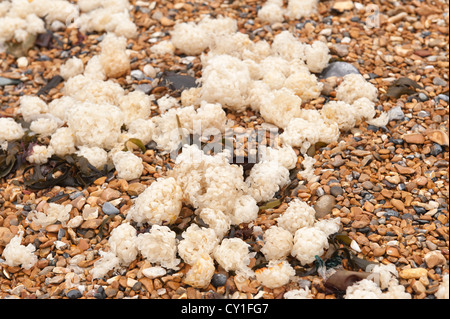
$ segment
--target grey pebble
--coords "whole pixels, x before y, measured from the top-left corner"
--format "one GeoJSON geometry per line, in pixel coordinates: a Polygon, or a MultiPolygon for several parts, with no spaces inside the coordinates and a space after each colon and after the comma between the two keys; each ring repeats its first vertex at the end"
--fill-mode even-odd
{"type": "Polygon", "coordinates": [[[433,84],[435,85],[442,86],[447,86],[447,82],[439,77],[435,77],[433,80],[433,84]]]}
{"type": "Polygon", "coordinates": [[[73,289],[68,292],[67,292],[66,296],[70,299],[77,299],[81,297],[82,295],[82,293],[77,289],[73,289]]]}
{"type": "Polygon", "coordinates": [[[132,70],[130,73],[131,77],[134,79],[139,81],[143,79],[145,75],[144,74],[142,71],[138,70],[132,70]]]}
{"type": "Polygon", "coordinates": [[[102,207],[102,211],[107,215],[115,215],[120,213],[119,209],[118,209],[113,205],[109,202],[105,202],[102,207]]]}
{"type": "Polygon", "coordinates": [[[437,97],[440,99],[446,101],[444,102],[449,102],[449,96],[448,96],[444,94],[439,94],[437,97]]]}
{"type": "Polygon", "coordinates": [[[328,65],[322,72],[319,77],[321,79],[325,79],[332,76],[341,77],[345,76],[345,75],[354,73],[355,74],[360,74],[359,70],[356,67],[349,63],[345,62],[337,61],[338,62],[333,62],[328,65]]]}
{"type": "Polygon", "coordinates": [[[145,94],[149,94],[151,92],[152,88],[153,87],[149,84],[145,83],[146,84],[141,84],[137,85],[135,89],[139,91],[141,91],[145,93],[145,94]]]}
{"type": "Polygon", "coordinates": [[[224,286],[227,280],[227,276],[223,274],[217,273],[215,274],[214,274],[211,280],[211,284],[215,287],[218,288],[216,287],[224,286]]]}
{"type": "Polygon", "coordinates": [[[428,96],[425,94],[421,92],[420,94],[419,92],[419,96],[418,96],[421,101],[426,101],[428,100],[428,96]]]}
{"type": "Polygon", "coordinates": [[[399,106],[397,106],[388,111],[389,120],[391,121],[394,120],[403,120],[405,116],[403,110],[402,112],[402,108],[399,106]]]}
{"type": "Polygon", "coordinates": [[[336,197],[342,195],[343,195],[343,189],[339,186],[332,186],[330,189],[331,196],[332,195],[336,197]]]}

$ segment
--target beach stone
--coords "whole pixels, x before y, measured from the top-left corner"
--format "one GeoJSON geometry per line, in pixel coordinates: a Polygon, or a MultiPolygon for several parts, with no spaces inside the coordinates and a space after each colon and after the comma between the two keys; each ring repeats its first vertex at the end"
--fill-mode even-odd
{"type": "Polygon", "coordinates": [[[91,219],[87,220],[81,224],[80,228],[85,229],[95,229],[99,227],[102,222],[102,219],[98,218],[99,219],[91,219]]]}
{"type": "Polygon", "coordinates": [[[319,77],[319,79],[325,79],[331,77],[342,77],[348,74],[360,74],[360,71],[353,65],[349,63],[345,62],[337,61],[338,62],[333,62],[328,65],[322,72],[319,77]]]}
{"type": "Polygon", "coordinates": [[[316,218],[319,219],[329,214],[336,204],[336,200],[334,196],[330,195],[324,195],[318,199],[314,205],[314,208],[316,212],[316,218]]]}
{"type": "Polygon", "coordinates": [[[216,287],[224,286],[227,280],[227,276],[223,274],[217,273],[215,274],[214,274],[211,280],[211,284],[215,287],[218,288],[216,287]]]}
{"type": "Polygon", "coordinates": [[[397,208],[398,211],[402,212],[405,208],[405,207],[402,201],[397,199],[391,199],[391,204],[396,208],[397,208]]]}
{"type": "Polygon", "coordinates": [[[0,227],[0,246],[6,246],[14,236],[10,229],[6,227],[0,227]]]}
{"type": "Polygon", "coordinates": [[[415,172],[414,168],[406,167],[396,164],[394,164],[394,166],[400,174],[405,175],[410,174],[414,174],[415,172]]]}
{"type": "Polygon", "coordinates": [[[337,196],[343,195],[343,191],[342,187],[338,186],[332,186],[330,189],[330,194],[336,197],[337,196]]]}
{"type": "Polygon", "coordinates": [[[398,120],[403,120],[403,119],[405,116],[403,111],[402,110],[401,106],[397,106],[388,111],[389,119],[389,121],[398,120]]]}
{"type": "Polygon", "coordinates": [[[427,276],[428,271],[424,268],[405,268],[407,269],[402,269],[399,273],[399,277],[405,279],[413,279],[413,278],[417,279],[424,276],[427,276]]]}
{"type": "Polygon", "coordinates": [[[415,144],[423,144],[425,141],[425,139],[423,135],[419,133],[410,133],[412,134],[407,134],[402,137],[403,139],[406,143],[415,144]]]}
{"type": "Polygon", "coordinates": [[[82,297],[82,293],[77,289],[73,289],[69,291],[68,290],[67,294],[66,294],[69,299],[77,299],[81,297],[82,297]]]}
{"type": "Polygon", "coordinates": [[[449,146],[449,136],[444,132],[440,130],[435,130],[428,132],[427,135],[430,140],[440,145],[444,145],[449,146]]]}
{"type": "Polygon", "coordinates": [[[140,183],[132,183],[128,185],[127,192],[130,196],[137,196],[143,192],[146,188],[146,186],[140,183]]]}
{"type": "Polygon", "coordinates": [[[425,262],[429,268],[433,268],[436,266],[441,265],[445,265],[446,263],[446,259],[440,251],[438,251],[434,250],[436,251],[431,251],[427,253],[424,257],[425,262]]]}
{"type": "Polygon", "coordinates": [[[109,202],[105,202],[102,207],[102,210],[104,214],[109,215],[115,215],[120,213],[120,210],[113,205],[109,202]]]}
{"type": "Polygon", "coordinates": [[[143,79],[144,77],[144,73],[142,71],[138,70],[132,70],[130,73],[131,77],[134,79],[139,81],[143,79]]]}
{"type": "Polygon", "coordinates": [[[106,188],[102,193],[100,197],[102,199],[108,202],[109,201],[119,198],[121,195],[120,191],[110,188],[106,188]]]}

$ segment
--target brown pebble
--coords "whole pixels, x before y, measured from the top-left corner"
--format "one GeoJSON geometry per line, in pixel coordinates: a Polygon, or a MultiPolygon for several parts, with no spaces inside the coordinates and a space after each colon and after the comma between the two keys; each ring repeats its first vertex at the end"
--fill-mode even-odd
{"type": "Polygon", "coordinates": [[[441,252],[437,251],[429,251],[424,257],[425,262],[429,268],[433,268],[436,266],[441,265],[445,265],[446,263],[446,259],[442,254],[441,252]]]}
{"type": "Polygon", "coordinates": [[[405,268],[407,269],[402,269],[399,273],[400,278],[407,279],[411,279],[415,278],[417,279],[423,276],[427,276],[427,269],[423,268],[405,268]]]}
{"type": "Polygon", "coordinates": [[[0,246],[6,246],[14,236],[14,235],[10,230],[9,228],[5,227],[0,227],[0,246]]]}
{"type": "Polygon", "coordinates": [[[95,229],[99,227],[102,222],[102,219],[90,219],[85,221],[81,224],[80,228],[85,229],[95,229]]]}
{"type": "Polygon", "coordinates": [[[425,139],[423,135],[419,133],[410,133],[412,134],[407,134],[403,136],[403,140],[407,143],[414,144],[423,144],[425,141],[425,139]]]}

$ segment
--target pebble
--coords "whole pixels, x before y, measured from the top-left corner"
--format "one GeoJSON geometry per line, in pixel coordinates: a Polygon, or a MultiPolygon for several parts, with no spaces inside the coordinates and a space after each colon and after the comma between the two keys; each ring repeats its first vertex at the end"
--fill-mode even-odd
{"type": "Polygon", "coordinates": [[[428,271],[424,268],[407,268],[400,270],[399,275],[400,278],[407,279],[418,279],[422,277],[427,276],[428,271]]]}
{"type": "Polygon", "coordinates": [[[120,213],[120,210],[113,205],[109,202],[105,202],[102,207],[102,210],[104,214],[109,215],[115,215],[120,213]]]}
{"type": "Polygon", "coordinates": [[[403,120],[405,116],[403,111],[401,107],[402,106],[397,106],[388,111],[389,121],[398,120],[403,120]]]}
{"type": "Polygon", "coordinates": [[[436,251],[431,251],[427,253],[424,257],[424,260],[427,265],[427,267],[432,268],[439,265],[445,265],[447,261],[440,251],[438,251],[434,250],[436,251]]]}
{"type": "Polygon", "coordinates": [[[151,91],[153,87],[152,86],[152,85],[145,83],[144,84],[140,84],[135,87],[135,88],[137,91],[141,91],[145,93],[145,94],[149,94],[151,91]]]}
{"type": "Polygon", "coordinates": [[[343,191],[342,187],[338,186],[332,186],[330,189],[330,194],[336,197],[342,195],[343,195],[343,191]]]}
{"type": "Polygon", "coordinates": [[[132,70],[130,73],[131,77],[134,79],[139,81],[143,80],[145,76],[143,72],[139,70],[132,70]]]}
{"type": "Polygon", "coordinates": [[[412,134],[407,134],[402,137],[403,139],[406,143],[415,144],[423,144],[425,141],[425,139],[423,135],[419,133],[410,133],[412,134]]]}
{"type": "Polygon", "coordinates": [[[14,235],[9,228],[5,227],[0,227],[0,246],[6,246],[14,236],[14,235]]]}
{"type": "Polygon", "coordinates": [[[331,213],[331,211],[334,207],[336,204],[336,200],[334,196],[330,195],[323,195],[323,196],[319,198],[313,206],[316,212],[316,219],[319,219],[331,213]]]}
{"type": "Polygon", "coordinates": [[[227,280],[227,276],[223,274],[219,273],[215,273],[217,274],[214,274],[211,280],[211,284],[215,287],[218,288],[216,287],[224,286],[227,280]]]}
{"type": "Polygon", "coordinates": [[[349,51],[349,46],[344,44],[334,44],[332,47],[332,51],[333,51],[340,57],[345,57],[348,55],[349,51]]]}
{"type": "Polygon", "coordinates": [[[421,92],[418,96],[421,101],[426,101],[428,100],[428,96],[425,94],[421,92]]]}
{"type": "Polygon", "coordinates": [[[435,77],[433,80],[433,84],[435,85],[442,86],[447,86],[448,84],[449,83],[439,77],[435,77]]]}
{"type": "Polygon", "coordinates": [[[338,61],[339,62],[333,62],[328,65],[322,72],[319,77],[319,79],[325,79],[331,77],[342,77],[348,74],[360,74],[359,70],[352,64],[346,62],[342,62],[338,61]]]}
{"type": "Polygon", "coordinates": [[[430,154],[434,156],[436,156],[440,154],[441,152],[442,154],[443,149],[439,144],[435,143],[431,146],[430,150],[430,154]]]}
{"type": "Polygon", "coordinates": [[[81,297],[82,297],[82,293],[77,289],[71,289],[73,290],[69,290],[66,294],[66,296],[70,299],[77,299],[81,297]]]}
{"type": "Polygon", "coordinates": [[[21,57],[17,59],[17,64],[19,68],[25,68],[27,67],[29,63],[27,58],[25,57],[21,57]]]}
{"type": "Polygon", "coordinates": [[[437,97],[442,100],[448,103],[449,101],[449,96],[444,94],[439,94],[437,97]]]}

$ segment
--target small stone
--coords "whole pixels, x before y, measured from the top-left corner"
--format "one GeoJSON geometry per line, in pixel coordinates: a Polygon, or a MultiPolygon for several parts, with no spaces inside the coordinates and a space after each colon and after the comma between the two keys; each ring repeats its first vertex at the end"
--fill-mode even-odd
{"type": "Polygon", "coordinates": [[[405,268],[407,269],[402,269],[399,273],[400,278],[407,279],[414,279],[412,278],[418,279],[424,276],[427,276],[428,271],[424,268],[405,268]]]}
{"type": "Polygon", "coordinates": [[[164,26],[172,26],[176,23],[174,21],[168,18],[163,16],[160,20],[160,23],[164,26]]]}
{"type": "Polygon", "coordinates": [[[415,144],[423,144],[425,141],[425,139],[423,135],[419,133],[410,133],[412,134],[407,134],[402,137],[403,139],[406,143],[415,144]]]}
{"type": "Polygon", "coordinates": [[[102,219],[89,219],[91,220],[87,220],[81,224],[80,228],[85,229],[95,229],[99,227],[102,222],[102,219]]]}
{"type": "Polygon", "coordinates": [[[21,57],[17,59],[17,64],[19,68],[26,68],[28,65],[28,59],[25,57],[21,57]]]}
{"type": "Polygon", "coordinates": [[[78,243],[77,247],[82,251],[84,251],[90,248],[89,242],[86,240],[87,239],[81,238],[78,243]]]}
{"type": "Polygon", "coordinates": [[[336,200],[334,196],[330,195],[324,195],[318,199],[314,205],[314,208],[316,212],[316,218],[319,219],[329,214],[336,204],[336,200]]]}
{"type": "Polygon", "coordinates": [[[386,248],[384,247],[378,247],[373,250],[373,253],[374,257],[379,257],[384,255],[386,251],[386,248]]]}
{"type": "Polygon", "coordinates": [[[120,213],[120,210],[113,205],[109,202],[105,202],[102,207],[102,210],[104,214],[109,215],[115,215],[120,213]]]}
{"type": "Polygon", "coordinates": [[[335,1],[333,5],[332,4],[332,9],[342,13],[347,10],[351,10],[354,8],[354,4],[353,1],[349,0],[346,0],[342,1],[335,1]]]}
{"type": "Polygon", "coordinates": [[[105,289],[105,293],[107,297],[111,298],[116,296],[118,291],[118,290],[119,289],[115,288],[109,286],[105,289]]]}
{"type": "Polygon", "coordinates": [[[102,193],[100,197],[102,199],[106,201],[110,201],[119,198],[121,195],[120,191],[110,188],[106,188],[102,193]]]}
{"type": "Polygon", "coordinates": [[[370,224],[370,218],[368,216],[364,215],[362,215],[362,218],[358,220],[356,220],[352,223],[352,227],[358,229],[364,228],[370,224]]]}
{"type": "Polygon", "coordinates": [[[144,74],[151,78],[155,78],[157,74],[157,72],[155,68],[152,65],[148,64],[144,66],[143,70],[144,74]]]}
{"type": "Polygon", "coordinates": [[[325,79],[331,77],[342,77],[348,74],[360,74],[359,70],[354,66],[350,63],[337,61],[338,62],[333,62],[328,65],[322,72],[319,77],[321,79],[325,79]]]}
{"type": "Polygon", "coordinates": [[[435,85],[442,86],[446,86],[448,85],[447,82],[439,77],[435,77],[433,80],[433,84],[435,85]]]}
{"type": "Polygon", "coordinates": [[[98,290],[94,293],[94,297],[97,299],[105,299],[107,296],[105,290],[103,286],[100,286],[96,289],[98,290]]]}
{"type": "Polygon", "coordinates": [[[414,168],[406,167],[396,164],[394,164],[394,166],[400,174],[405,175],[410,174],[414,174],[415,172],[414,168]]]}
{"type": "Polygon", "coordinates": [[[69,291],[68,291],[66,295],[69,299],[77,299],[81,297],[82,297],[82,293],[77,289],[73,289],[69,291]]]}
{"type": "Polygon", "coordinates": [[[443,149],[440,145],[435,143],[435,144],[432,145],[430,149],[430,154],[434,156],[436,156],[440,154],[441,152],[442,154],[443,149]]]}
{"type": "Polygon", "coordinates": [[[427,253],[424,257],[425,262],[429,268],[433,268],[436,266],[441,265],[445,265],[446,263],[446,259],[442,254],[440,251],[434,250],[436,251],[431,251],[427,253]]]}
{"type": "Polygon", "coordinates": [[[402,212],[405,208],[405,207],[402,201],[397,199],[391,199],[391,204],[396,208],[397,208],[398,211],[402,212]]]}
{"type": "Polygon", "coordinates": [[[10,229],[6,227],[0,227],[0,246],[6,246],[14,236],[10,229]]]}
{"type": "Polygon", "coordinates": [[[346,163],[345,162],[340,155],[336,155],[338,156],[335,156],[333,162],[331,162],[331,165],[336,168],[341,166],[346,163]]]}
{"type": "Polygon", "coordinates": [[[403,120],[405,116],[403,110],[402,112],[402,108],[399,106],[397,106],[388,111],[389,119],[389,121],[398,120],[403,120]]]}
{"type": "Polygon", "coordinates": [[[351,151],[351,154],[359,157],[362,157],[373,154],[369,151],[365,150],[362,150],[356,149],[351,151]]]}
{"type": "Polygon", "coordinates": [[[223,274],[217,273],[215,274],[214,274],[211,280],[211,284],[215,287],[218,288],[216,287],[224,286],[227,280],[227,276],[223,274]]]}
{"type": "Polygon", "coordinates": [[[52,224],[47,226],[46,225],[45,230],[48,232],[53,233],[57,233],[62,227],[62,225],[60,224],[52,224]]]}
{"type": "Polygon", "coordinates": [[[450,146],[449,145],[449,135],[444,132],[440,130],[434,130],[427,133],[427,137],[432,141],[440,145],[450,146]]]}
{"type": "Polygon", "coordinates": [[[441,100],[442,100],[448,103],[449,101],[449,96],[444,94],[439,94],[437,97],[441,100]]]}
{"type": "Polygon", "coordinates": [[[141,194],[146,188],[146,186],[140,183],[132,183],[128,185],[127,191],[128,195],[133,196],[137,196],[141,194]]]}
{"type": "Polygon", "coordinates": [[[330,194],[336,197],[342,195],[343,195],[343,191],[342,187],[338,186],[332,186],[330,189],[330,194]]]}
{"type": "Polygon", "coordinates": [[[145,93],[145,94],[149,94],[151,91],[153,87],[152,86],[152,85],[145,83],[143,84],[141,84],[137,85],[135,89],[138,91],[141,91],[145,93]]]}
{"type": "Polygon", "coordinates": [[[334,44],[331,48],[332,52],[336,54],[340,57],[345,57],[348,55],[349,51],[349,46],[344,44],[334,44]]]}
{"type": "Polygon", "coordinates": [[[369,190],[371,190],[373,187],[374,186],[372,182],[368,181],[366,181],[361,184],[361,185],[364,189],[369,190]]]}
{"type": "Polygon", "coordinates": [[[161,267],[157,266],[153,266],[155,267],[149,267],[142,270],[142,274],[146,277],[152,279],[164,276],[167,273],[165,269],[161,267]]]}
{"type": "Polygon", "coordinates": [[[144,79],[144,77],[145,77],[143,72],[139,70],[132,70],[130,73],[131,77],[136,80],[140,81],[144,79]]]}
{"type": "Polygon", "coordinates": [[[398,248],[392,246],[388,246],[386,249],[386,254],[392,257],[400,258],[400,254],[398,248]]]}
{"type": "Polygon", "coordinates": [[[86,205],[83,210],[82,215],[83,219],[86,220],[94,219],[98,217],[98,207],[90,207],[90,205],[86,205]]]}
{"type": "Polygon", "coordinates": [[[411,287],[416,293],[420,294],[425,292],[426,291],[426,287],[419,281],[414,281],[414,283],[412,283],[411,287]]]}
{"type": "Polygon", "coordinates": [[[81,210],[86,202],[86,198],[83,196],[77,196],[76,198],[71,201],[71,205],[78,210],[81,211],[81,210]]]}
{"type": "Polygon", "coordinates": [[[72,228],[76,228],[80,226],[83,222],[84,221],[82,216],[78,215],[71,219],[69,221],[67,225],[68,227],[72,228]]]}

